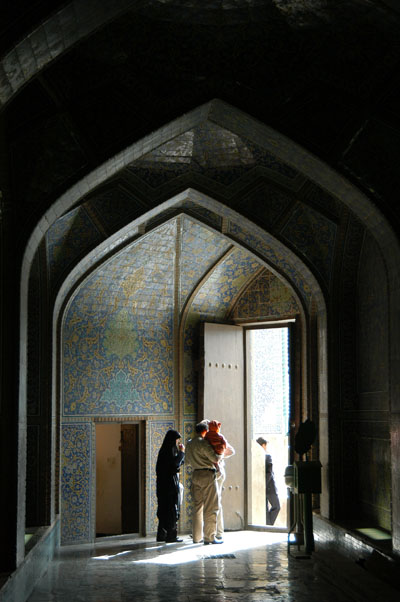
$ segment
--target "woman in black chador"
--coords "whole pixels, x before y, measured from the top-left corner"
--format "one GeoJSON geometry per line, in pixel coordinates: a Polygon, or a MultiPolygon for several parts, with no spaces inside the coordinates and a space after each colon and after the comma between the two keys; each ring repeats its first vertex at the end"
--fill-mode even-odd
{"type": "Polygon", "coordinates": [[[184,445],[179,441],[181,437],[180,433],[174,430],[169,430],[166,434],[158,455],[156,470],[157,479],[156,486],[158,504],[157,515],[159,522],[157,534],[157,541],[175,542],[184,541],[177,537],[177,523],[180,513],[180,500],[179,475],[180,467],[184,461],[184,445]]]}

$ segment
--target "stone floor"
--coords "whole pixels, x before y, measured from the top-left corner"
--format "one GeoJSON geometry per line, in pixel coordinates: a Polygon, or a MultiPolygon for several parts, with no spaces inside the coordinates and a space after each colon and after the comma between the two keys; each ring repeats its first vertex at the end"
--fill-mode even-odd
{"type": "MultiPolygon", "coordinates": [[[[329,579],[320,571],[314,554],[309,558],[296,558],[288,554],[286,534],[246,531],[238,533],[226,533],[224,544],[217,545],[194,544],[189,536],[183,536],[183,543],[161,544],[155,542],[154,537],[140,538],[127,537],[105,538],[93,545],[68,546],[63,548],[29,598],[29,602],[104,602],[159,601],[194,602],[207,599],[211,602],[248,601],[301,602],[350,602],[356,599],[340,587],[340,575],[333,570],[334,579],[329,579]]],[[[371,599],[378,600],[375,593],[371,591],[371,599]]]]}

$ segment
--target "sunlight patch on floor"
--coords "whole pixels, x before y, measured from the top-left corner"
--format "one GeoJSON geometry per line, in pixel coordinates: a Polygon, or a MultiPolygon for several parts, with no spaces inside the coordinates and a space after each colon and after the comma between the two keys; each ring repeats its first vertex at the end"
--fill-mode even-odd
{"type": "Polygon", "coordinates": [[[257,548],[262,546],[271,545],[287,541],[287,533],[266,533],[250,532],[249,531],[238,533],[225,533],[225,540],[223,544],[205,546],[204,544],[193,544],[191,540],[183,542],[178,548],[176,543],[162,546],[164,554],[160,554],[159,548],[148,548],[147,552],[156,551],[156,555],[138,560],[131,561],[136,564],[152,564],[175,565],[197,561],[206,558],[214,558],[218,556],[227,558],[232,556],[236,552],[257,548]]]}

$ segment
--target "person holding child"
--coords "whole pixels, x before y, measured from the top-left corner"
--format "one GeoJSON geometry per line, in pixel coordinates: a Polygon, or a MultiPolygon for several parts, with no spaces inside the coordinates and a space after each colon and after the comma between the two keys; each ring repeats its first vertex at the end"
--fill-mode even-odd
{"type": "Polygon", "coordinates": [[[218,507],[216,537],[217,540],[222,540],[224,532],[224,524],[222,500],[223,485],[226,477],[225,464],[224,458],[230,457],[235,454],[234,448],[230,445],[225,437],[220,433],[221,423],[215,420],[208,421],[208,430],[205,436],[205,438],[213,448],[215,452],[223,457],[215,464],[217,469],[216,476],[216,481],[218,493],[218,507]]]}

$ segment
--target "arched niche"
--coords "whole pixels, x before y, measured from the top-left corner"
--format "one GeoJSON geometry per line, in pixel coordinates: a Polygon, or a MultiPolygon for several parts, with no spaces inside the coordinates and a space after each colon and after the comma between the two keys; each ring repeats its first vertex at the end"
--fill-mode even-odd
{"type": "MultiPolygon", "coordinates": [[[[104,273],[107,263],[120,254],[134,255],[136,246],[146,237],[148,246],[151,235],[163,226],[176,220],[188,219],[192,224],[212,231],[232,249],[240,250],[253,258],[257,265],[264,266],[282,280],[296,298],[302,314],[301,327],[302,353],[303,357],[302,392],[303,417],[307,415],[307,366],[309,362],[306,358],[309,315],[312,311],[317,315],[320,332],[318,358],[319,366],[323,366],[323,359],[326,355],[326,340],[323,334],[326,328],[326,312],[324,299],[317,281],[308,268],[285,246],[257,226],[222,204],[190,188],[162,204],[156,209],[140,217],[93,250],[79,263],[62,285],[55,304],[53,319],[53,348],[58,351],[53,363],[53,397],[57,407],[63,408],[63,389],[60,383],[61,356],[59,352],[63,329],[63,321],[71,299],[84,283],[100,270],[104,273]]],[[[324,493],[322,497],[322,508],[329,508],[328,466],[326,422],[323,417],[320,421],[320,455],[324,462],[324,493]]],[[[173,338],[174,366],[181,364],[181,351],[183,344],[182,328],[186,302],[184,306],[176,308],[175,317],[177,328],[173,338]]],[[[173,426],[184,430],[185,416],[183,406],[182,387],[176,386],[174,400],[173,426]]],[[[150,420],[147,473],[152,475],[155,450],[151,448],[152,424],[150,420]]],[[[325,383],[328,371],[321,369],[319,405],[326,406],[328,401],[323,398],[323,391],[328,389],[325,383]]],[[[79,435],[87,439],[91,437],[90,411],[87,416],[83,410],[82,417],[85,434],[79,435]]],[[[64,426],[77,429],[78,416],[64,419],[64,426]]],[[[202,284],[194,281],[188,291],[187,303],[202,284]]],[[[89,485],[91,500],[85,503],[86,513],[90,519],[87,509],[93,502],[94,493],[93,485],[89,485]]],[[[154,502],[150,483],[146,504],[149,509],[154,502]]],[[[183,373],[177,368],[174,374],[176,381],[181,381],[183,373]]],[[[86,462],[89,473],[93,464],[88,452],[86,462]]],[[[68,525],[65,529],[66,538],[74,536],[68,525]]],[[[87,525],[86,537],[89,532],[95,535],[93,525],[87,525]]],[[[139,411],[138,418],[143,418],[143,410],[139,411]]],[[[65,415],[61,409],[58,414],[65,415]]],[[[66,511],[68,504],[64,499],[66,511]]],[[[147,523],[148,530],[153,527],[147,523]]],[[[172,247],[177,245],[174,240],[172,247]]]]}
{"type": "MultiPolygon", "coordinates": [[[[362,193],[318,159],[278,133],[221,101],[212,101],[166,126],[151,136],[133,145],[84,178],[61,197],[43,217],[34,230],[26,248],[21,272],[21,328],[19,409],[22,416],[26,414],[27,336],[27,304],[29,275],[36,251],[43,237],[53,223],[86,195],[117,174],[133,161],[204,121],[215,123],[237,135],[251,140],[316,184],[342,203],[363,225],[376,241],[387,271],[389,298],[389,329],[392,334],[389,341],[390,351],[392,438],[392,457],[398,457],[397,441],[399,405],[400,401],[397,394],[400,378],[396,369],[399,358],[396,337],[399,327],[398,307],[400,290],[398,268],[400,255],[398,241],[386,220],[362,193]]],[[[320,351],[318,375],[322,377],[319,382],[321,432],[328,433],[328,392],[326,379],[328,362],[326,341],[327,333],[326,313],[322,302],[316,307],[319,318],[319,347],[320,351]]],[[[108,252],[111,253],[131,235],[131,226],[119,232],[117,239],[110,240],[108,252]]],[[[21,486],[19,509],[18,545],[22,547],[24,507],[24,492],[21,486]]],[[[398,522],[396,518],[393,522],[393,542],[396,549],[399,544],[398,522]]],[[[23,457],[26,424],[21,420],[19,435],[23,457]]],[[[250,246],[238,229],[235,235],[235,243],[250,246]]],[[[321,450],[321,460],[328,465],[328,439],[326,435],[326,448],[321,450]]],[[[19,468],[19,483],[24,483],[26,466],[22,462],[19,468]]],[[[393,491],[397,490],[398,476],[393,468],[392,475],[393,491]]],[[[293,254],[293,266],[305,268],[301,260],[293,254]]],[[[393,495],[393,514],[398,517],[397,497],[393,495]]],[[[158,217],[157,208],[147,214],[149,219],[158,217]]],[[[323,506],[325,515],[329,516],[329,504],[327,499],[323,506]]],[[[260,257],[260,251],[255,240],[254,252],[260,257]]],[[[90,260],[94,265],[97,259],[89,255],[90,260]]],[[[55,384],[56,374],[53,374],[53,388],[55,384]]],[[[317,282],[319,294],[322,300],[321,290],[317,282]]]]}

